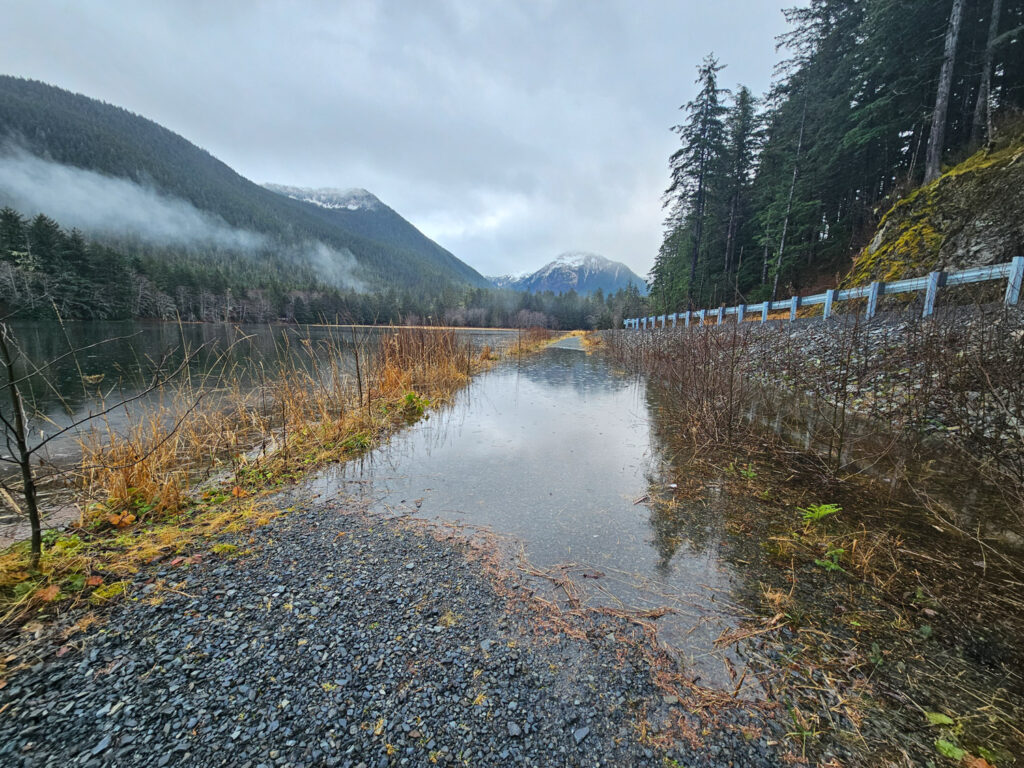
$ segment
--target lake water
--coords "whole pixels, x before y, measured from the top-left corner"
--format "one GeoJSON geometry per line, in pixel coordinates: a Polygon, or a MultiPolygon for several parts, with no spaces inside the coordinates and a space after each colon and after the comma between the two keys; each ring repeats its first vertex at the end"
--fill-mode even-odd
{"type": "MultiPolygon", "coordinates": [[[[294,326],[176,323],[136,321],[114,322],[69,322],[63,327],[53,322],[18,321],[10,323],[17,345],[32,365],[19,365],[19,374],[29,377],[21,384],[30,412],[34,442],[99,409],[103,404],[134,397],[150,382],[157,371],[175,371],[189,355],[188,367],[174,381],[188,374],[215,387],[220,374],[238,377],[255,386],[257,375],[272,378],[279,369],[286,347],[307,343],[316,346],[329,343],[338,346],[347,358],[356,343],[367,354],[385,328],[333,326],[294,326]],[[46,369],[32,376],[31,367],[46,369]]],[[[515,331],[474,329],[458,332],[476,347],[486,344],[496,347],[515,339],[515,331]]],[[[55,463],[73,459],[78,455],[77,434],[71,433],[47,446],[47,458],[55,463]]],[[[105,418],[115,432],[133,417],[120,408],[105,418]]],[[[0,402],[0,411],[6,413],[9,407],[6,395],[0,402]]],[[[135,404],[134,413],[147,406],[145,402],[135,404]]]]}

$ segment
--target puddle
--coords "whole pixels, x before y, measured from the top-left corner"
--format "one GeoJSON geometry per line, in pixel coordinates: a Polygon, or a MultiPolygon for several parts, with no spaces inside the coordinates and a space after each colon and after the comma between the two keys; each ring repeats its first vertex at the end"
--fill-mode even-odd
{"type": "Polygon", "coordinates": [[[672,610],[657,620],[660,641],[676,651],[701,684],[732,690],[736,682],[713,643],[720,634],[736,627],[741,613],[728,599],[737,583],[735,572],[718,556],[723,536],[720,492],[712,485],[685,501],[689,513],[666,519],[656,498],[675,493],[663,478],[667,460],[653,436],[644,385],[634,378],[616,373],[601,357],[585,355],[573,338],[517,364],[506,364],[473,381],[452,406],[405,431],[361,461],[331,468],[309,480],[313,492],[328,496],[354,497],[381,513],[453,521],[490,530],[515,542],[525,560],[541,571],[560,569],[571,576],[584,604],[639,611],[672,610]]]}

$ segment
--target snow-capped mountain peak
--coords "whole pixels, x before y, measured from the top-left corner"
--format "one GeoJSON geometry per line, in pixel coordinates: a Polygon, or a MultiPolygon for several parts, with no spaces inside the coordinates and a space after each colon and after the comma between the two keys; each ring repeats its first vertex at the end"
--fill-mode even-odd
{"type": "Polygon", "coordinates": [[[573,251],[563,253],[535,272],[519,278],[508,276],[491,279],[493,284],[500,288],[508,287],[517,290],[532,292],[552,291],[558,294],[574,290],[580,293],[591,293],[599,289],[605,292],[614,292],[633,283],[642,293],[646,293],[646,283],[625,265],[593,253],[573,251]]]}
{"type": "Polygon", "coordinates": [[[327,188],[309,189],[268,183],[263,186],[271,191],[327,209],[337,210],[341,209],[353,211],[362,210],[375,211],[385,206],[375,195],[364,189],[360,188],[343,189],[327,188]]]}
{"type": "Polygon", "coordinates": [[[576,268],[583,267],[598,268],[615,263],[600,255],[581,251],[571,251],[560,254],[549,266],[555,264],[568,266],[576,268]]]}

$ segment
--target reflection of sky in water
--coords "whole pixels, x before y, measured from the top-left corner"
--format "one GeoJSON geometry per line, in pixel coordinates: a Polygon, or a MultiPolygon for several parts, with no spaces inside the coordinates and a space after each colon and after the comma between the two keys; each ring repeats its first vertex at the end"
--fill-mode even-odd
{"type": "Polygon", "coordinates": [[[312,482],[325,494],[362,495],[381,511],[458,521],[512,536],[523,544],[526,558],[541,570],[566,563],[590,604],[645,610],[669,605],[678,612],[658,620],[662,640],[680,650],[704,682],[731,687],[720,660],[707,656],[722,630],[736,625],[727,599],[734,582],[717,554],[721,533],[714,495],[687,504],[687,514],[669,519],[636,500],[664,490],[659,479],[663,458],[653,445],[642,383],[615,373],[602,359],[569,349],[552,349],[522,362],[521,366],[505,365],[478,379],[459,395],[456,405],[412,427],[366,458],[329,471],[312,482]],[[599,571],[602,578],[582,578],[599,571]]]}

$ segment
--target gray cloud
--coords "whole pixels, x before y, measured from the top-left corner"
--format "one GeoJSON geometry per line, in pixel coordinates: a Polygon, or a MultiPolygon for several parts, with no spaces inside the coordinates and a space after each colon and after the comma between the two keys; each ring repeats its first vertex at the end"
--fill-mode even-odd
{"type": "Polygon", "coordinates": [[[38,0],[8,10],[0,37],[0,69],[89,94],[145,115],[201,145],[251,179],[309,186],[366,187],[468,263],[487,273],[534,268],[565,249],[591,249],[646,273],[661,239],[660,195],[667,181],[667,159],[678,143],[668,129],[679,119],[678,106],[693,96],[695,65],[711,49],[727,64],[722,84],[746,83],[757,92],[767,87],[775,60],[774,36],[784,29],[780,9],[792,0],[528,0],[464,0],[307,2],[83,1],[38,0]]]}
{"type": "Polygon", "coordinates": [[[29,217],[43,212],[67,228],[77,228],[87,233],[135,240],[152,245],[191,249],[215,248],[251,254],[275,249],[287,259],[312,265],[324,283],[361,290],[365,287],[354,275],[357,265],[354,255],[347,249],[337,250],[317,240],[288,245],[284,251],[263,234],[231,226],[221,218],[199,210],[187,201],[166,195],[148,186],[41,158],[10,142],[0,145],[0,204],[10,205],[29,217]]]}
{"type": "Polygon", "coordinates": [[[321,280],[327,284],[359,291],[366,291],[366,285],[355,276],[357,262],[353,253],[348,248],[338,249],[330,247],[319,241],[311,241],[303,244],[289,254],[290,258],[301,259],[315,268],[321,280]]]}
{"type": "Polygon", "coordinates": [[[203,245],[245,251],[266,247],[265,237],[256,233],[231,227],[221,219],[197,209],[186,201],[164,195],[153,189],[126,179],[112,177],[40,158],[13,144],[0,146],[0,199],[27,215],[42,212],[69,228],[77,228],[85,232],[118,237],[132,237],[151,244],[189,247],[203,245]]]}

